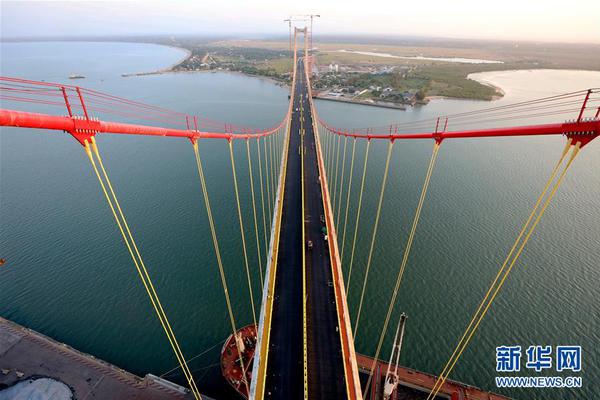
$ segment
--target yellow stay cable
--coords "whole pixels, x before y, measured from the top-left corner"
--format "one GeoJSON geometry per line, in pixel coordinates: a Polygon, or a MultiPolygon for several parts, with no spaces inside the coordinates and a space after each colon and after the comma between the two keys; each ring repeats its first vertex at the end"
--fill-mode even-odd
{"type": "Polygon", "coordinates": [[[239,197],[239,193],[237,181],[237,177],[234,158],[233,147],[233,140],[228,140],[229,147],[229,151],[231,163],[236,201],[239,220],[240,232],[242,241],[243,253],[250,299],[253,319],[255,326],[256,324],[255,306],[253,296],[253,290],[248,260],[245,236],[241,206],[239,197]]]}
{"type": "MultiPolygon", "coordinates": [[[[266,174],[267,184],[269,188],[269,195],[268,199],[269,207],[272,208],[274,213],[274,208],[272,200],[275,189],[272,185],[272,178],[271,174],[272,168],[272,161],[270,149],[270,136],[265,136],[265,156],[266,174]]],[[[274,218],[271,214],[270,219],[274,218]]]]}
{"type": "Polygon", "coordinates": [[[334,188],[333,197],[333,201],[331,205],[332,210],[334,210],[337,196],[338,188],[337,183],[337,179],[339,168],[339,155],[340,151],[341,135],[338,135],[337,146],[337,152],[335,163],[334,178],[333,182],[334,188]]]}
{"type": "Polygon", "coordinates": [[[271,199],[269,179],[269,162],[268,164],[269,159],[267,149],[267,141],[268,137],[263,137],[264,162],[265,168],[265,178],[267,189],[267,202],[269,213],[269,221],[272,221],[273,217],[272,210],[272,204],[270,200],[271,199]]]}
{"type": "Polygon", "coordinates": [[[275,208],[276,189],[275,184],[275,160],[273,147],[273,142],[274,140],[273,135],[269,135],[269,145],[271,156],[271,176],[272,200],[273,208],[275,208]]]}
{"type": "Polygon", "coordinates": [[[357,139],[353,138],[352,154],[351,158],[351,162],[349,174],[348,190],[346,198],[345,213],[343,230],[342,243],[341,256],[342,264],[343,266],[343,257],[344,253],[346,232],[347,224],[348,217],[349,203],[351,192],[354,170],[354,164],[356,144],[357,139]]]}
{"type": "MultiPolygon", "coordinates": [[[[277,136],[273,135],[273,157],[274,161],[273,170],[274,187],[278,186],[278,175],[279,159],[277,149],[277,136]]],[[[275,201],[277,196],[277,192],[275,189],[274,193],[274,197],[273,200],[274,206],[275,208],[275,201]]]]}
{"type": "Polygon", "coordinates": [[[348,137],[346,135],[344,138],[344,144],[342,162],[342,166],[340,178],[340,194],[338,199],[338,203],[336,219],[336,231],[339,230],[339,225],[341,209],[342,197],[344,185],[343,184],[344,182],[345,164],[347,144],[348,137]]]}
{"type": "Polygon", "coordinates": [[[138,273],[140,277],[154,309],[164,330],[193,394],[196,399],[201,399],[200,393],[196,385],[191,372],[188,367],[180,347],[172,330],[169,322],[142,259],[114,191],[98,150],[94,137],[91,137],[91,144],[85,141],[85,150],[113,215],[138,273]],[[98,160],[106,185],[105,185],[94,159],[94,154],[98,160]],[[111,195],[109,195],[106,184],[109,188],[111,195]]]}
{"type": "Polygon", "coordinates": [[[373,374],[383,343],[399,290],[402,279],[407,263],[414,239],[420,216],[437,157],[441,143],[435,142],[430,161],[413,221],[399,270],[386,315],[379,339],[372,365],[370,368],[370,373],[365,390],[365,395],[369,388],[373,374]]]}
{"type": "Polygon", "coordinates": [[[255,196],[253,176],[253,170],[252,166],[250,148],[250,144],[249,139],[246,139],[246,145],[248,164],[248,168],[250,180],[250,184],[252,200],[253,217],[254,223],[256,243],[256,248],[258,260],[258,267],[260,278],[261,288],[264,282],[263,278],[262,265],[261,251],[260,246],[260,240],[258,230],[258,222],[257,217],[255,196]]]}
{"type": "Polygon", "coordinates": [[[329,148],[328,152],[329,152],[327,163],[328,163],[327,170],[326,172],[328,177],[332,175],[332,169],[334,150],[335,138],[334,134],[330,132],[329,136],[330,136],[329,144],[329,148]]]}
{"type": "Polygon", "coordinates": [[[353,332],[353,336],[356,337],[360,319],[364,297],[369,275],[371,262],[376,238],[381,211],[386,185],[389,170],[389,166],[393,148],[394,142],[395,141],[391,140],[389,142],[384,173],[381,187],[373,230],[365,273],[363,281],[359,304],[353,332]]]}
{"type": "Polygon", "coordinates": [[[329,147],[330,137],[331,133],[327,130],[325,130],[324,141],[325,147],[324,145],[325,152],[324,156],[325,156],[324,160],[325,164],[325,170],[326,174],[328,172],[329,154],[329,147]]]}
{"type": "Polygon", "coordinates": [[[261,195],[262,215],[263,225],[264,241],[265,253],[265,257],[268,258],[268,249],[267,228],[265,211],[264,190],[264,186],[262,166],[261,158],[260,139],[259,137],[256,141],[257,145],[257,149],[259,168],[260,190],[261,195]]]}
{"type": "MultiPolygon", "coordinates": [[[[241,354],[235,319],[229,294],[224,268],[221,256],[213,217],[207,190],[206,183],[201,160],[198,148],[198,144],[196,140],[193,144],[197,167],[201,183],[202,190],[210,226],[211,234],[217,260],[222,285],[224,292],[233,336],[234,336],[238,354],[241,354]]],[[[246,377],[243,359],[240,356],[241,367],[243,372],[243,380],[247,389],[248,393],[250,393],[248,383],[246,377]]]]}
{"type": "MultiPolygon", "coordinates": [[[[527,220],[523,226],[509,253],[488,289],[484,297],[480,303],[468,326],[464,332],[450,358],[446,364],[440,376],[442,376],[446,373],[451,361],[459,350],[481,311],[505,269],[509,261],[517,246],[535,215],[542,201],[555,178],[559,168],[563,161],[568,151],[572,141],[570,138],[564,148],[560,158],[553,169],[551,174],[535,204],[527,220]]],[[[436,384],[431,391],[435,390],[439,382],[436,382],[436,384]]]]}
{"type": "MultiPolygon", "coordinates": [[[[505,271],[503,271],[523,235],[523,233],[528,227],[541,202],[549,187],[550,183],[554,180],[558,168],[562,163],[567,152],[564,151],[547,184],[538,200],[523,229],[516,240],[500,270],[502,277],[496,286],[497,278],[489,288],[495,288],[490,297],[488,291],[489,300],[484,298],[482,304],[487,300],[486,305],[480,313],[481,307],[477,311],[472,320],[477,319],[470,332],[468,328],[463,335],[464,340],[457,346],[446,366],[446,372],[440,375],[428,397],[428,400],[434,398],[443,386],[447,378],[452,371],[456,363],[466,348],[492,304],[520,256],[525,246],[529,240],[564,178],[567,172],[578,153],[580,149],[581,143],[577,142],[567,163],[542,206],[522,241],[517,251],[505,271]]],[[[567,150],[570,146],[571,139],[567,145],[567,150]]]]}
{"type": "Polygon", "coordinates": [[[278,131],[277,135],[278,141],[278,149],[277,147],[278,153],[278,165],[280,166],[282,158],[283,144],[283,135],[282,133],[284,128],[283,127],[278,131]]]}
{"type": "MultiPolygon", "coordinates": [[[[265,177],[267,181],[268,193],[268,199],[267,199],[270,209],[273,208],[272,197],[275,189],[272,185],[271,172],[271,167],[272,161],[270,153],[270,136],[265,136],[264,140],[265,149],[264,147],[265,155],[265,166],[266,170],[265,173],[265,177]]],[[[272,219],[274,215],[270,214],[270,219],[272,219]]]]}
{"type": "Polygon", "coordinates": [[[275,176],[277,185],[279,182],[279,177],[281,162],[281,132],[279,129],[275,137],[276,139],[276,145],[275,150],[277,162],[276,165],[276,174],[275,176]]]}
{"type": "Polygon", "coordinates": [[[285,143],[286,137],[288,130],[287,126],[288,126],[287,122],[282,128],[280,142],[281,140],[280,147],[280,159],[283,160],[284,156],[285,143]]]}
{"type": "Polygon", "coordinates": [[[324,153],[325,159],[324,158],[325,163],[325,171],[327,172],[328,165],[329,159],[329,150],[330,132],[327,130],[325,130],[324,141],[325,147],[324,145],[325,151],[325,155],[324,153]]]}
{"type": "Polygon", "coordinates": [[[359,194],[359,200],[356,215],[355,227],[354,232],[351,254],[349,270],[346,289],[346,296],[349,290],[352,273],[352,270],[354,255],[359,223],[362,203],[367,166],[370,144],[370,140],[367,140],[362,177],[361,186],[359,194]]]}

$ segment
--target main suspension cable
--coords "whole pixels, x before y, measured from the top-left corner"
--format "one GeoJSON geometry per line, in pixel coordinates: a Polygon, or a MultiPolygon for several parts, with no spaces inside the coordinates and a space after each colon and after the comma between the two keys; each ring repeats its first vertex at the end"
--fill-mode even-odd
{"type": "Polygon", "coordinates": [[[354,327],[353,336],[356,337],[360,319],[362,308],[365,292],[367,286],[370,268],[378,227],[387,180],[389,170],[389,166],[393,148],[394,142],[395,141],[391,140],[389,142],[384,173],[382,182],[380,192],[376,214],[368,256],[362,287],[358,309],[354,327]]]}
{"type": "Polygon", "coordinates": [[[247,252],[244,228],[241,206],[237,181],[237,177],[233,149],[233,141],[229,141],[229,151],[233,178],[237,209],[238,213],[240,230],[241,235],[245,267],[247,278],[248,287],[253,319],[254,324],[256,325],[256,317],[254,300],[253,295],[253,290],[247,252]]]}
{"type": "Polygon", "coordinates": [[[370,372],[364,394],[368,391],[376,364],[376,360],[378,359],[388,327],[393,310],[410,253],[419,221],[422,209],[426,196],[440,147],[440,143],[436,141],[432,153],[428,168],[423,185],[413,221],[406,245],[401,263],[396,280],[394,289],[391,296],[383,326],[380,335],[373,362],[370,368],[370,372]]]}
{"type": "Polygon", "coordinates": [[[369,150],[371,141],[367,139],[367,145],[366,145],[362,178],[359,196],[358,209],[357,207],[355,226],[351,254],[349,270],[347,282],[348,282],[346,289],[346,295],[348,295],[352,273],[353,262],[354,258],[355,248],[357,236],[360,217],[365,180],[367,169],[368,158],[369,154],[369,150]]]}
{"type": "Polygon", "coordinates": [[[93,168],[120,232],[136,268],[139,276],[150,299],[155,312],[158,317],[160,322],[185,376],[188,384],[196,400],[201,400],[202,398],[194,380],[178,342],[158,296],[136,244],[124,214],[119,203],[106,170],[104,166],[94,137],[91,137],[91,143],[85,140],[85,150],[88,157],[93,168]],[[98,161],[102,175],[102,177],[94,159],[94,155],[98,161]]]}
{"type": "Polygon", "coordinates": [[[243,374],[242,379],[245,384],[248,393],[250,393],[249,386],[246,376],[246,371],[244,365],[239,338],[237,333],[236,322],[231,302],[226,278],[215,228],[214,220],[208,194],[207,187],[203,170],[201,158],[198,149],[198,142],[194,140],[193,146],[204,199],[207,212],[212,239],[222,285],[224,291],[233,337],[234,335],[237,350],[240,355],[240,361],[243,374]]]}
{"type": "Polygon", "coordinates": [[[577,142],[572,151],[570,157],[543,204],[538,213],[538,209],[556,176],[557,171],[564,160],[571,146],[572,141],[569,139],[558,162],[552,171],[551,175],[534,206],[534,207],[505,260],[478,308],[465,332],[462,336],[452,355],[448,361],[442,373],[438,378],[427,399],[433,399],[442,388],[447,378],[452,371],[456,363],[468,345],[479,326],[505,282],[542,217],[558,189],[572,163],[580,150],[581,142],[577,142]]]}

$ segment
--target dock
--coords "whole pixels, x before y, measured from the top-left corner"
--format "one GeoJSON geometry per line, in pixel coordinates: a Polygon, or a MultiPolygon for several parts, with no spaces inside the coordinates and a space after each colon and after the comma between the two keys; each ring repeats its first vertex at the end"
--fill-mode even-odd
{"type": "MultiPolygon", "coordinates": [[[[89,355],[32,330],[0,317],[0,399],[3,391],[21,382],[25,382],[41,378],[51,378],[68,386],[71,390],[73,399],[100,399],[187,400],[192,400],[193,396],[189,390],[159,377],[149,374],[142,378],[109,363],[89,355]]],[[[204,395],[203,399],[212,400],[204,395]]]]}

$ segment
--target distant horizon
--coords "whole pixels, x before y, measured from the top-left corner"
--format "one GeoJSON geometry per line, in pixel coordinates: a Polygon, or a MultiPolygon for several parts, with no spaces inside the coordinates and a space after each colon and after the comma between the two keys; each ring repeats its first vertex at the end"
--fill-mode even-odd
{"type": "Polygon", "coordinates": [[[66,37],[73,38],[86,37],[191,35],[216,36],[247,36],[286,35],[289,25],[283,21],[291,15],[298,26],[310,25],[310,20],[305,14],[320,14],[314,20],[315,36],[348,36],[348,32],[361,36],[419,38],[513,42],[600,44],[600,3],[596,0],[574,0],[567,4],[554,0],[506,0],[494,3],[482,3],[477,0],[468,0],[452,3],[441,0],[403,4],[387,0],[372,0],[367,6],[354,0],[331,0],[327,2],[316,0],[305,0],[300,4],[283,0],[257,0],[249,2],[243,0],[211,1],[204,0],[88,1],[25,1],[1,0],[0,5],[1,38],[13,40],[29,38],[66,37]]]}
{"type": "MultiPolygon", "coordinates": [[[[561,41],[551,40],[471,38],[467,37],[437,36],[430,36],[406,34],[358,33],[351,34],[316,33],[314,43],[318,44],[320,40],[327,43],[342,43],[357,44],[362,42],[354,42],[353,40],[363,40],[362,44],[377,44],[382,45],[395,44],[399,41],[428,42],[439,42],[446,41],[458,43],[462,42],[499,43],[508,44],[512,43],[527,44],[544,44],[565,45],[600,46],[600,41],[594,42],[561,41]],[[370,40],[381,40],[376,42],[370,40]]],[[[19,36],[0,36],[0,42],[26,42],[37,41],[41,42],[48,41],[80,41],[105,39],[109,40],[122,39],[188,39],[193,38],[218,40],[231,39],[269,41],[288,41],[288,34],[259,32],[253,33],[248,32],[215,34],[201,33],[131,33],[122,34],[55,35],[19,36]]]]}

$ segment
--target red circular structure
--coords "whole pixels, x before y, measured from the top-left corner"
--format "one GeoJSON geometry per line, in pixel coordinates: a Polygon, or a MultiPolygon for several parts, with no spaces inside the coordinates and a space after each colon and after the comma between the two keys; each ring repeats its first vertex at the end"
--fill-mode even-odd
{"type": "Polygon", "coordinates": [[[247,399],[250,385],[254,358],[257,340],[257,332],[256,325],[252,324],[240,329],[236,332],[241,349],[241,357],[233,334],[227,338],[221,352],[221,367],[222,375],[231,386],[241,395],[247,399]],[[242,368],[245,369],[244,373],[242,368]]]}

